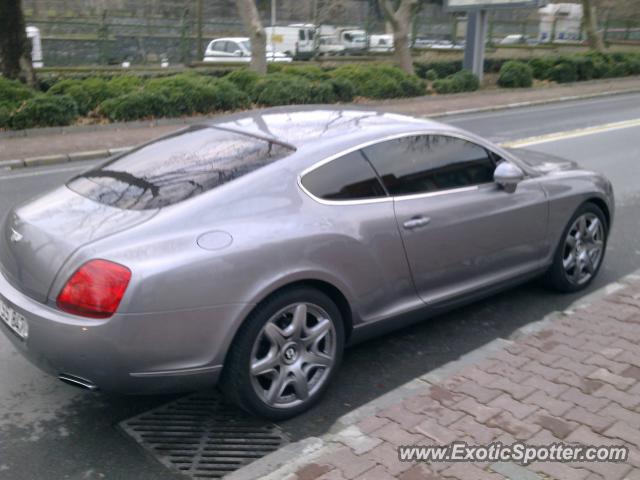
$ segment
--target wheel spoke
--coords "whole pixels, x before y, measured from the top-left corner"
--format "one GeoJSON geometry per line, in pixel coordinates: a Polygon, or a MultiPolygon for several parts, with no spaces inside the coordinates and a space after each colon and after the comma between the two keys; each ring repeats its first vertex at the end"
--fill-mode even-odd
{"type": "Polygon", "coordinates": [[[330,332],[331,328],[331,321],[325,318],[321,318],[323,319],[318,319],[318,323],[311,328],[306,330],[306,336],[304,339],[304,343],[306,347],[316,344],[330,332]]]}
{"type": "Polygon", "coordinates": [[[583,239],[587,237],[588,236],[587,225],[586,217],[584,215],[579,218],[578,225],[579,230],[581,235],[581,239],[583,239]]]}
{"type": "Polygon", "coordinates": [[[593,274],[595,267],[591,258],[589,255],[585,255],[586,260],[585,262],[585,266],[589,274],[593,274]]]}
{"type": "Polygon", "coordinates": [[[331,357],[325,354],[318,352],[310,351],[305,355],[305,359],[308,364],[312,366],[324,367],[326,368],[331,367],[333,362],[331,357]]]}
{"type": "Polygon", "coordinates": [[[308,310],[306,304],[303,303],[296,306],[293,313],[293,317],[291,323],[285,330],[285,335],[290,339],[299,339],[306,324],[307,318],[307,314],[308,310]]]}
{"type": "Polygon", "coordinates": [[[597,218],[593,218],[587,230],[588,234],[588,239],[593,241],[594,240],[595,240],[597,236],[600,231],[600,222],[597,218]]]}
{"type": "Polygon", "coordinates": [[[576,265],[576,258],[574,252],[571,252],[567,258],[563,260],[563,266],[565,270],[565,271],[570,269],[576,265]]]}
{"type": "Polygon", "coordinates": [[[570,233],[567,237],[566,241],[566,245],[568,245],[572,251],[576,246],[576,239],[570,233]]]}
{"type": "Polygon", "coordinates": [[[271,348],[268,353],[264,358],[252,362],[251,367],[251,374],[255,376],[259,376],[268,373],[272,372],[276,372],[276,368],[279,364],[279,359],[278,352],[277,348],[271,348]]]}
{"type": "Polygon", "coordinates": [[[309,395],[309,391],[307,377],[301,369],[297,368],[292,370],[293,376],[292,384],[295,392],[297,396],[300,400],[306,400],[309,395]]]}
{"type": "Polygon", "coordinates": [[[269,322],[265,327],[264,332],[266,337],[270,340],[271,344],[276,346],[278,350],[284,345],[286,341],[285,336],[282,330],[277,326],[273,323],[269,322]]]}
{"type": "Polygon", "coordinates": [[[267,402],[272,405],[275,404],[282,394],[287,385],[287,376],[286,369],[281,369],[279,373],[273,380],[270,386],[266,396],[267,402]]]}

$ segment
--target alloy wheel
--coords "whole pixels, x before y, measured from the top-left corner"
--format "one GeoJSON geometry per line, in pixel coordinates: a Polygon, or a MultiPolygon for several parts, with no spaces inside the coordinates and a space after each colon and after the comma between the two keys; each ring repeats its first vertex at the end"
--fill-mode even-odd
{"type": "Polygon", "coordinates": [[[326,382],[335,363],[336,353],[336,333],[334,324],[327,312],[320,307],[310,303],[296,303],[281,309],[267,321],[255,341],[250,359],[250,374],[252,386],[257,395],[268,405],[273,408],[290,408],[302,404],[317,392],[326,382]]]}
{"type": "Polygon", "coordinates": [[[563,255],[563,266],[566,277],[572,283],[576,285],[581,285],[589,281],[593,276],[597,270],[601,261],[604,247],[604,227],[602,221],[593,213],[588,212],[581,215],[573,222],[565,240],[563,255]]]}

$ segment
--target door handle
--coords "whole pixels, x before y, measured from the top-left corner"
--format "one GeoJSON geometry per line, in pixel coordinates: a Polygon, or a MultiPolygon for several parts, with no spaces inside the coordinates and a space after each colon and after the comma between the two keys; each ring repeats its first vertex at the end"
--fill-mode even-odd
{"type": "Polygon", "coordinates": [[[419,228],[426,225],[430,222],[430,218],[422,216],[419,216],[411,218],[403,223],[403,227],[408,230],[419,228]]]}

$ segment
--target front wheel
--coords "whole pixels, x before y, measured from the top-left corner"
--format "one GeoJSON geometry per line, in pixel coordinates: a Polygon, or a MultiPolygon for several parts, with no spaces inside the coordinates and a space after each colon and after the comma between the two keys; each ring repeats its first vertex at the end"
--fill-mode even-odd
{"type": "Polygon", "coordinates": [[[341,361],[344,345],[344,329],[340,311],[332,300],[322,292],[309,288],[298,288],[277,293],[257,307],[241,328],[229,352],[221,382],[221,388],[228,399],[250,413],[274,420],[282,420],[296,415],[312,407],[326,390],[341,361]]]}
{"type": "Polygon", "coordinates": [[[575,212],[564,231],[559,245],[556,250],[553,263],[545,276],[546,283],[553,288],[562,292],[575,292],[586,288],[596,276],[601,266],[605,253],[608,231],[607,219],[601,209],[593,203],[586,203],[575,212]]]}

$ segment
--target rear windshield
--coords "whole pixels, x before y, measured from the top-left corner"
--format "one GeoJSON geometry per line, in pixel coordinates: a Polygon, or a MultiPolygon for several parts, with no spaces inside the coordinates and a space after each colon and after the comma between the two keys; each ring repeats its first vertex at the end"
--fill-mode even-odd
{"type": "Polygon", "coordinates": [[[209,127],[193,127],[187,130],[152,143],[72,179],[67,185],[70,189],[95,201],[118,208],[134,210],[156,209],[171,205],[213,189],[284,157],[293,152],[290,148],[279,143],[247,135],[209,127]]]}

